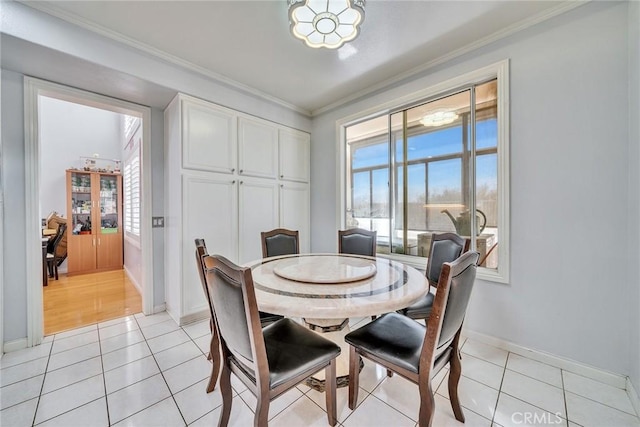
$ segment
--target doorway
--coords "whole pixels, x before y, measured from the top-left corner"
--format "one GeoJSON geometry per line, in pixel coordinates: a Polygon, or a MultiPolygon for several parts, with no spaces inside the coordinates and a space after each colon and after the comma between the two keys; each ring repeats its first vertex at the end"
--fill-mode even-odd
{"type": "MultiPolygon", "coordinates": [[[[142,311],[146,314],[153,313],[153,275],[151,229],[151,191],[141,191],[151,187],[150,156],[150,108],[65,86],[28,77],[24,78],[25,106],[25,156],[27,235],[27,241],[33,242],[27,254],[27,277],[28,323],[27,346],[39,345],[43,337],[43,270],[39,268],[42,264],[42,251],[35,246],[38,239],[42,240],[42,219],[51,212],[45,212],[41,204],[42,168],[45,152],[41,144],[41,105],[50,99],[56,101],[61,101],[140,119],[141,137],[139,151],[140,184],[139,215],[139,239],[137,243],[140,253],[134,269],[139,269],[139,275],[135,275],[142,300],[142,311]]],[[[101,159],[101,154],[92,152],[84,156],[93,159],[101,159]]],[[[85,164],[68,164],[67,168],[85,169],[85,164]]],[[[87,167],[99,169],[98,162],[90,161],[87,167]]],[[[100,194],[99,182],[97,193],[100,194]]],[[[108,228],[114,224],[106,224],[108,228]]],[[[108,157],[113,160],[114,156],[108,157]]],[[[113,165],[109,168],[115,169],[113,165]]]]}
{"type": "Polygon", "coordinates": [[[142,292],[139,263],[141,258],[140,237],[140,151],[143,133],[140,118],[41,95],[38,100],[38,131],[41,154],[40,171],[40,212],[42,216],[43,236],[49,239],[47,252],[48,278],[44,278],[43,294],[44,320],[44,336],[140,312],[142,292]]]}

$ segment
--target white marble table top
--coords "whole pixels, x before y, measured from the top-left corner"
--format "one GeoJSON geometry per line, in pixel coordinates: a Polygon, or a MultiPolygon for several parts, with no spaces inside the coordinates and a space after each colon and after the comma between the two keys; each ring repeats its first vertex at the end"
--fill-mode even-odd
{"type": "MultiPolygon", "coordinates": [[[[268,312],[293,317],[336,319],[375,315],[393,311],[406,307],[426,294],[430,288],[424,275],[416,269],[388,259],[363,257],[343,254],[301,254],[269,258],[248,263],[251,268],[259,309],[268,312]],[[310,265],[326,266],[332,264],[337,265],[355,265],[370,272],[375,266],[375,273],[363,279],[341,283],[319,283],[317,277],[304,281],[314,270],[310,265]],[[290,280],[275,273],[274,269],[281,270],[295,270],[292,265],[303,266],[295,273],[297,278],[303,280],[290,280]]],[[[333,278],[348,277],[349,273],[339,268],[330,274],[333,278]]]]}
{"type": "Polygon", "coordinates": [[[344,283],[357,281],[367,279],[375,275],[377,271],[375,259],[369,259],[357,257],[348,257],[333,255],[325,256],[304,256],[290,257],[273,261],[273,273],[285,279],[301,282],[314,283],[344,283]]]}

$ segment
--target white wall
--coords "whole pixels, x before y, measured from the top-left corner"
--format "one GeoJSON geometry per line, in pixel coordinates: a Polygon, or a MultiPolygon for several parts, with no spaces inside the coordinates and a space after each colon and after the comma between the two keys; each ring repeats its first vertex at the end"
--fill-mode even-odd
{"type": "Polygon", "coordinates": [[[630,80],[629,97],[629,162],[630,180],[629,199],[630,203],[629,218],[629,286],[630,340],[631,346],[630,359],[630,378],[636,392],[640,393],[640,259],[640,249],[638,243],[640,239],[640,188],[640,169],[638,165],[640,161],[640,2],[630,2],[628,18],[629,26],[629,76],[630,80]]]}
{"type": "Polygon", "coordinates": [[[319,252],[336,250],[337,217],[336,120],[510,57],[511,143],[511,280],[509,285],[478,281],[466,321],[467,328],[525,346],[622,374],[630,373],[628,274],[627,265],[627,208],[629,171],[628,154],[627,4],[594,2],[444,64],[393,88],[314,119],[312,134],[312,249],[319,252]]]}
{"type": "Polygon", "coordinates": [[[3,303],[4,315],[2,324],[4,335],[4,343],[27,337],[25,250],[26,252],[25,233],[25,181],[24,156],[23,78],[21,74],[2,70],[1,77],[1,130],[3,156],[1,169],[4,194],[3,249],[3,303]],[[13,268],[18,266],[23,268],[13,268]]]}
{"type": "Polygon", "coordinates": [[[40,97],[40,141],[41,145],[40,186],[40,196],[41,218],[45,218],[51,211],[55,211],[67,217],[66,170],[72,167],[81,168],[84,164],[84,159],[79,156],[92,156],[95,152],[105,159],[121,159],[121,143],[122,139],[121,114],[47,97],[40,97]]]}

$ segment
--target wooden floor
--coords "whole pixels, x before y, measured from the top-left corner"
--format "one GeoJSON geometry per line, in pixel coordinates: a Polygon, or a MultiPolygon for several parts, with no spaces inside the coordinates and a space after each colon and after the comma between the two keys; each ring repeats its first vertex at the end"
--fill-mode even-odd
{"type": "Polygon", "coordinates": [[[48,286],[43,287],[44,313],[44,334],[48,335],[70,329],[93,324],[111,319],[141,312],[141,297],[123,270],[83,275],[76,275],[69,277],[65,274],[59,274],[59,280],[49,279],[48,286]]]}

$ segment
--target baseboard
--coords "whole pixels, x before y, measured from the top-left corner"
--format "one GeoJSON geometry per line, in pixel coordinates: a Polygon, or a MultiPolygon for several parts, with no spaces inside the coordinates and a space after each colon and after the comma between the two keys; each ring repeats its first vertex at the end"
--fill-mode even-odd
{"type": "Polygon", "coordinates": [[[162,312],[166,311],[166,304],[164,303],[161,304],[153,307],[153,314],[161,313],[162,312]]]}
{"type": "Polygon", "coordinates": [[[582,363],[536,350],[530,349],[508,341],[466,329],[464,329],[463,335],[473,339],[534,360],[586,377],[624,390],[627,386],[627,377],[596,368],[582,363]]]}
{"type": "Polygon", "coordinates": [[[626,379],[626,390],[632,404],[637,415],[640,416],[640,399],[638,394],[632,383],[629,378],[628,376],[626,379]]]}
{"type": "Polygon", "coordinates": [[[128,266],[124,265],[123,268],[129,279],[138,291],[140,295],[143,295],[143,291],[142,287],[135,278],[134,276],[127,267],[128,266]]]}
{"type": "Polygon", "coordinates": [[[5,342],[3,348],[4,352],[7,353],[14,351],[21,350],[27,348],[27,338],[21,338],[16,340],[5,342]]]}
{"type": "Polygon", "coordinates": [[[205,309],[195,313],[189,314],[191,315],[182,316],[179,320],[178,325],[183,326],[187,324],[192,323],[209,318],[210,315],[208,310],[205,309]]]}

